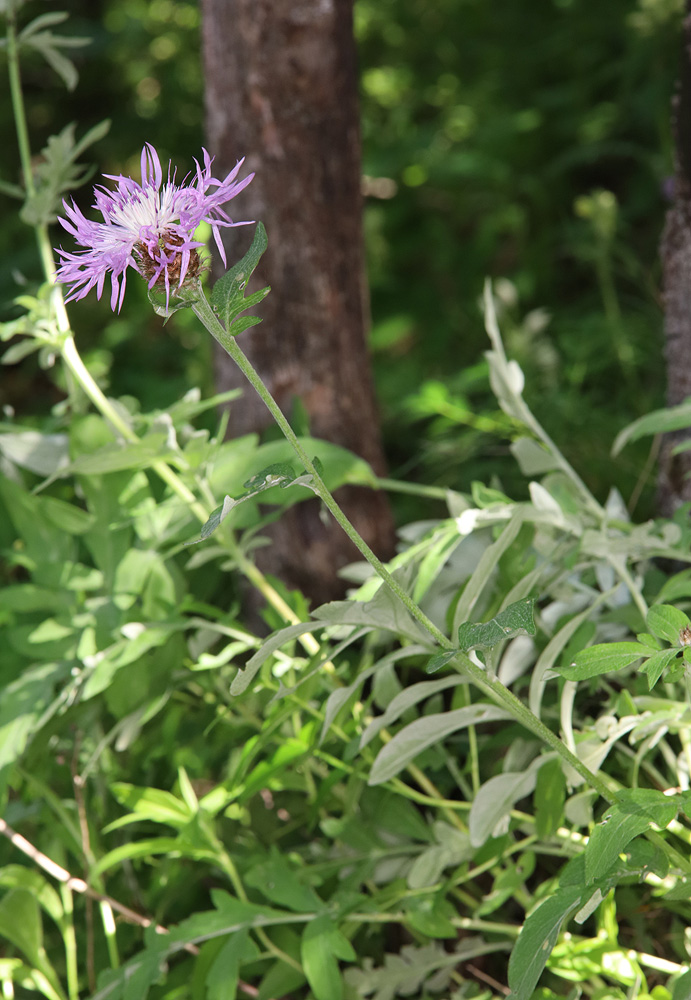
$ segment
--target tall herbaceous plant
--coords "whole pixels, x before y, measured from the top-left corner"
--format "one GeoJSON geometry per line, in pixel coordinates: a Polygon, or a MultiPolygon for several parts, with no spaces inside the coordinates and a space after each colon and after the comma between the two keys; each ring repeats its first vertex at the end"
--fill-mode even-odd
{"type": "MultiPolygon", "coordinates": [[[[297,437],[241,349],[268,289],[245,293],[268,241],[262,223],[243,220],[242,191],[252,180],[241,159],[225,178],[214,170],[213,149],[167,165],[150,142],[141,150],[138,176],[106,175],[96,183],[89,210],[72,200],[86,173],[77,160],[108,128],[62,128],[35,157],[26,123],[19,61],[44,59],[69,88],[77,83],[65,14],[5,0],[6,53],[22,182],[1,184],[35,234],[43,283],[24,281],[13,318],[1,328],[8,367],[34,354],[59,400],[46,418],[17,420],[7,407],[0,432],[3,577],[0,592],[0,865],[0,977],[3,998],[39,993],[51,1000],[209,997],[376,998],[594,997],[681,1000],[691,995],[691,867],[689,691],[691,576],[687,509],[671,520],[633,524],[615,487],[604,504],[594,497],[524,402],[522,370],[505,356],[489,286],[484,297],[490,384],[512,428],[512,453],[527,483],[525,501],[475,482],[469,495],[442,491],[449,515],[404,526],[397,558],[384,567],[345,518],[331,492],[344,482],[383,487],[363,461],[326,442],[297,437]],[[197,419],[237,400],[234,392],[204,400],[194,387],[164,410],[145,413],[134,398],[110,399],[78,351],[66,306],[94,293],[127,323],[127,286],[142,281],[159,317],[187,308],[233,359],[273,416],[286,441],[225,440],[223,418],[212,434],[197,419]],[[359,591],[308,613],[304,599],[261,574],[252,558],[266,520],[314,493],[362,553],[359,591]],[[208,292],[207,236],[226,265],[222,229],[250,226],[251,247],[208,292]],[[258,590],[272,634],[261,639],[242,616],[242,586],[258,590]]],[[[621,434],[616,449],[635,437],[691,423],[688,407],[649,416],[621,434]]]]}

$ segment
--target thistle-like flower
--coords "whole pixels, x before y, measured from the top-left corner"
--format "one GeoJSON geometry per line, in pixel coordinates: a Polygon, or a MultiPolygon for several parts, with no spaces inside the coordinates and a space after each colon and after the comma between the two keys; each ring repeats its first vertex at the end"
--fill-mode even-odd
{"type": "Polygon", "coordinates": [[[62,202],[68,219],[60,218],[60,223],[84,249],[73,253],[58,249],[61,260],[56,279],[70,287],[65,301],[82,299],[94,286],[100,299],[107,273],[111,273],[111,309],[120,311],[125,292],[127,267],[131,267],[147,280],[149,289],[156,287],[165,293],[167,308],[171,294],[204,268],[198,250],[205,245],[193,237],[202,220],[211,226],[216,244],[225,266],[226,259],[219,228],[249,224],[232,221],[221,206],[233,198],[249,184],[255,174],[235,181],[244,160],[240,160],[222,182],[211,176],[212,157],[203,149],[203,169],[195,159],[196,177],[187,176],[179,186],[169,164],[166,184],[158,155],[152,144],[146,143],[141,156],[141,184],[126,176],[103,175],[117,183],[115,191],[100,186],[94,187],[95,207],[102,214],[103,222],[90,222],[74,203],[62,202]]]}

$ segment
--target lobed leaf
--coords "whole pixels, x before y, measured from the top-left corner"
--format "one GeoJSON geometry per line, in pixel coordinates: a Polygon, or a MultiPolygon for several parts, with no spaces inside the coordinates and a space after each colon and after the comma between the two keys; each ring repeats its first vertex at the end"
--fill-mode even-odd
{"type": "Polygon", "coordinates": [[[223,275],[215,284],[210,297],[211,307],[221,320],[228,334],[235,336],[248,327],[261,321],[261,317],[245,317],[243,321],[233,322],[241,312],[259,303],[270,291],[269,286],[245,298],[245,290],[249,281],[268,245],[266,231],[264,226],[260,221],[257,225],[251,246],[243,258],[223,275]]]}
{"type": "Polygon", "coordinates": [[[487,623],[463,623],[458,630],[458,641],[460,649],[465,652],[474,648],[490,648],[502,641],[521,635],[535,636],[536,628],[533,611],[535,602],[533,598],[527,598],[510,605],[487,623]]]}

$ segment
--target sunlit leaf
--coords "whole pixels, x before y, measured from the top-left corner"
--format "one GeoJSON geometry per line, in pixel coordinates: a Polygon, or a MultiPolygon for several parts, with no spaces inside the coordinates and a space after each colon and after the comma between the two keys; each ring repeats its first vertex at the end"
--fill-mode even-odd
{"type": "Polygon", "coordinates": [[[651,651],[649,647],[636,642],[615,642],[592,646],[577,653],[569,665],[555,667],[566,680],[580,681],[606,673],[618,671],[630,665],[643,657],[649,656],[651,651]]]}
{"type": "Polygon", "coordinates": [[[468,622],[461,625],[458,631],[458,642],[461,650],[466,651],[476,648],[490,648],[502,641],[521,635],[535,636],[536,632],[536,627],[533,614],[534,598],[528,598],[512,604],[486,623],[474,623],[468,622]]]}

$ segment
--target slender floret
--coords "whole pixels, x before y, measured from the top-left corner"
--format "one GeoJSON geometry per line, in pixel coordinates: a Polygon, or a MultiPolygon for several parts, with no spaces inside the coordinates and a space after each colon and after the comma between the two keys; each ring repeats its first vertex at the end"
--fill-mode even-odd
{"type": "Polygon", "coordinates": [[[111,191],[100,185],[94,188],[95,208],[102,214],[103,222],[90,222],[74,203],[63,202],[66,217],[58,220],[83,249],[73,253],[58,249],[61,260],[56,279],[70,287],[65,301],[82,299],[94,286],[100,299],[107,273],[111,274],[111,309],[120,311],[125,292],[127,267],[131,267],[147,280],[149,289],[157,287],[165,291],[167,308],[171,293],[180,288],[186,279],[195,279],[204,266],[197,251],[205,245],[193,237],[202,220],[210,225],[222,260],[227,263],[219,228],[250,224],[246,222],[233,222],[221,206],[233,198],[249,184],[255,174],[235,181],[244,161],[240,160],[222,182],[211,176],[212,157],[203,149],[203,169],[196,159],[196,175],[189,175],[178,185],[169,163],[167,181],[163,184],[163,173],[157,151],[147,142],[141,154],[141,184],[123,175],[104,175],[118,185],[111,191]]]}

